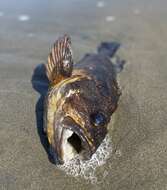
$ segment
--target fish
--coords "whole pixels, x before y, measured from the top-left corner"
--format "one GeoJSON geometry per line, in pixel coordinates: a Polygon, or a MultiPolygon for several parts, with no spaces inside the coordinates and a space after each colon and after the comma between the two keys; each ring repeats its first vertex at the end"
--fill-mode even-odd
{"type": "Polygon", "coordinates": [[[44,109],[44,123],[43,128],[48,140],[51,154],[56,164],[62,164],[76,157],[78,157],[83,160],[89,160],[103,141],[108,131],[108,126],[112,115],[116,110],[121,93],[121,91],[116,78],[118,65],[121,69],[125,63],[123,60],[116,64],[112,63],[111,59],[116,53],[120,46],[120,44],[116,42],[107,43],[107,42],[102,43],[98,48],[97,53],[86,54],[78,63],[74,64],[72,48],[71,47],[71,38],[66,34],[56,40],[49,54],[47,63],[45,64],[46,72],[49,82],[49,88],[45,98],[44,109]]]}

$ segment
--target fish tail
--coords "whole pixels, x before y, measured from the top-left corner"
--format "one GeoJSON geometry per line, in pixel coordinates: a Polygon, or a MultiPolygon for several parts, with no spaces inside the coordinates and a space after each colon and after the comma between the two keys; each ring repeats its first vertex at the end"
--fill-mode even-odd
{"type": "Polygon", "coordinates": [[[123,69],[126,62],[125,60],[121,60],[119,56],[117,55],[115,55],[119,48],[120,48],[121,44],[118,42],[102,42],[98,48],[98,53],[101,55],[111,58],[115,59],[113,60],[112,61],[112,62],[114,66],[116,73],[120,73],[123,69]]]}
{"type": "Polygon", "coordinates": [[[124,64],[125,66],[126,62],[123,58],[123,60],[121,59],[120,58],[117,54],[115,57],[115,61],[114,64],[112,60],[112,62],[114,65],[114,66],[116,73],[120,73],[124,68],[124,64]]]}
{"type": "Polygon", "coordinates": [[[97,50],[99,54],[103,55],[104,56],[110,57],[110,58],[114,56],[117,51],[120,47],[121,44],[117,42],[102,42],[98,48],[97,50]]]}

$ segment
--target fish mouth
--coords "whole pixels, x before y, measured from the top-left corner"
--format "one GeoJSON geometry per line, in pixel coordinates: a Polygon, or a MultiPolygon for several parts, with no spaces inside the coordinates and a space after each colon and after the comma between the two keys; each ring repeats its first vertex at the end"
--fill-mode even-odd
{"type": "Polygon", "coordinates": [[[69,160],[70,160],[76,157],[77,156],[81,157],[82,155],[83,150],[84,152],[84,147],[83,147],[81,138],[74,132],[68,129],[64,129],[63,131],[63,135],[61,145],[61,156],[63,161],[66,162],[69,160]]]}
{"type": "Polygon", "coordinates": [[[87,160],[91,158],[92,153],[92,149],[90,145],[87,140],[87,138],[84,132],[81,127],[77,124],[70,118],[66,118],[63,122],[63,124],[61,127],[61,133],[56,141],[57,141],[56,146],[56,150],[59,162],[59,164],[62,164],[76,157],[82,160],[87,160]]]}

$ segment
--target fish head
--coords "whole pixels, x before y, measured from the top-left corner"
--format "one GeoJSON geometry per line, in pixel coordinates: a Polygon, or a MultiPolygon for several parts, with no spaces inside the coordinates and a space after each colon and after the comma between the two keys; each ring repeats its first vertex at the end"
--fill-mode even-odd
{"type": "Polygon", "coordinates": [[[107,99],[105,101],[96,88],[96,86],[93,81],[86,79],[81,80],[68,84],[67,83],[64,87],[60,87],[61,97],[56,111],[54,117],[54,130],[53,147],[52,152],[59,161],[59,163],[63,163],[67,161],[72,159],[77,156],[84,160],[88,160],[94,154],[101,143],[105,137],[107,133],[107,125],[110,120],[110,114],[109,107],[107,99]]]}

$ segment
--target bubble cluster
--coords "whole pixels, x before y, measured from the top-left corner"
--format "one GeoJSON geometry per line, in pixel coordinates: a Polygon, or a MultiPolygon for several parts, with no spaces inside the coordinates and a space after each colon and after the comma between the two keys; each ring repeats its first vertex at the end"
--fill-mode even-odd
{"type": "Polygon", "coordinates": [[[99,8],[105,7],[103,6],[105,5],[103,1],[99,1],[100,2],[97,2],[96,6],[99,8]]]}
{"type": "Polygon", "coordinates": [[[109,135],[107,135],[95,153],[93,154],[91,159],[86,161],[81,160],[80,161],[79,156],[72,159],[66,162],[62,165],[59,165],[58,168],[66,172],[66,174],[70,175],[74,177],[81,177],[91,182],[92,184],[97,183],[96,171],[97,167],[101,166],[106,163],[107,160],[110,156],[112,152],[112,148],[111,141],[109,135]]]}
{"type": "Polygon", "coordinates": [[[30,16],[28,15],[23,15],[25,14],[21,15],[18,16],[18,20],[24,22],[30,20],[30,16]]]}

